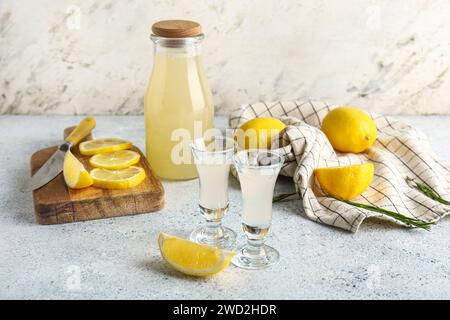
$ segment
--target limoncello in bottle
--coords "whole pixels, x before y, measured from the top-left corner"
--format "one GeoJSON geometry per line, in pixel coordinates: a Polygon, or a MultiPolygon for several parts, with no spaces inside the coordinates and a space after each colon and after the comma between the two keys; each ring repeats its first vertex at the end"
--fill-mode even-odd
{"type": "Polygon", "coordinates": [[[189,143],[195,139],[201,137],[205,131],[213,127],[214,109],[212,95],[207,83],[200,54],[200,45],[204,37],[200,25],[196,22],[181,20],[169,20],[158,22],[153,25],[151,38],[154,43],[154,63],[144,102],[145,108],[146,143],[146,156],[155,174],[164,179],[179,180],[191,179],[197,177],[197,172],[191,155],[189,143]]]}

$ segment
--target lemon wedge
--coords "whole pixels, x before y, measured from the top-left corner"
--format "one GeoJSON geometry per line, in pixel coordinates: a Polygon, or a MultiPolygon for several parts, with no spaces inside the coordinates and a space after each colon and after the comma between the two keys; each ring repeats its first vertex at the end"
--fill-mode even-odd
{"type": "Polygon", "coordinates": [[[104,138],[102,139],[96,139],[87,141],[80,143],[79,148],[81,154],[86,155],[92,155],[100,153],[115,151],[120,150],[129,149],[132,147],[132,143],[126,140],[121,139],[117,138],[104,138]]]}
{"type": "Polygon", "coordinates": [[[93,169],[90,174],[93,180],[93,186],[106,189],[121,189],[130,188],[134,187],[138,185],[145,179],[146,175],[144,169],[134,166],[127,167],[129,168],[118,170],[112,170],[100,168],[93,169]]]}
{"type": "Polygon", "coordinates": [[[135,164],[139,162],[140,158],[140,154],[134,151],[128,150],[119,150],[103,153],[97,154],[91,157],[89,161],[93,167],[109,169],[114,170],[123,169],[135,164]]]}
{"type": "Polygon", "coordinates": [[[68,150],[65,155],[63,167],[63,175],[67,186],[74,189],[78,189],[87,187],[93,184],[93,180],[81,162],[68,150]]]}
{"type": "Polygon", "coordinates": [[[209,276],[218,273],[227,267],[235,253],[231,251],[196,243],[194,242],[163,233],[160,233],[158,239],[159,248],[162,256],[168,264],[177,270],[185,274],[195,276],[209,276]]]}
{"type": "Polygon", "coordinates": [[[366,163],[364,164],[340,167],[320,168],[315,169],[315,175],[322,189],[328,194],[344,200],[350,200],[363,193],[369,186],[373,179],[374,173],[374,167],[373,163],[366,163]]]}

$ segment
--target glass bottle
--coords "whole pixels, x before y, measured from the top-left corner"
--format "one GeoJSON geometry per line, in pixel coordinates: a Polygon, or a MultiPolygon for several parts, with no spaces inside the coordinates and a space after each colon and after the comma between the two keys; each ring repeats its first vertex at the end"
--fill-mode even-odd
{"type": "Polygon", "coordinates": [[[190,21],[178,20],[159,21],[153,25],[151,38],[154,43],[154,60],[152,72],[144,101],[145,111],[146,143],[146,155],[149,162],[156,175],[164,179],[177,180],[185,180],[197,177],[197,173],[190,149],[189,143],[197,138],[201,137],[206,130],[213,128],[214,110],[212,95],[207,83],[200,54],[200,46],[204,36],[198,23],[190,21]]]}

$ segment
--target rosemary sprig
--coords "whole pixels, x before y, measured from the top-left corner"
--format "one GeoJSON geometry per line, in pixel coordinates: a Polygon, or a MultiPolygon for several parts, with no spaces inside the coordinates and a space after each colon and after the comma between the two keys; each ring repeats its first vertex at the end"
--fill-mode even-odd
{"type": "Polygon", "coordinates": [[[430,198],[441,203],[445,205],[450,205],[450,201],[448,201],[444,199],[434,190],[430,188],[426,185],[424,183],[416,182],[413,178],[407,177],[406,176],[406,181],[412,183],[412,186],[423,193],[430,198]]]}
{"type": "Polygon", "coordinates": [[[274,196],[273,198],[273,202],[278,202],[282,200],[284,200],[284,199],[297,194],[297,192],[291,192],[293,193],[279,194],[274,196]]]}
{"type": "Polygon", "coordinates": [[[413,227],[424,229],[428,231],[432,230],[429,226],[435,223],[431,223],[418,219],[410,218],[399,213],[387,210],[379,207],[358,203],[352,201],[340,199],[329,195],[331,197],[337,200],[351,205],[371,211],[381,213],[391,217],[413,227]]]}
{"type": "MultiPolygon", "coordinates": [[[[331,195],[327,195],[336,200],[361,208],[371,211],[381,213],[391,217],[413,227],[423,229],[429,231],[431,230],[430,225],[435,224],[433,223],[425,222],[425,221],[408,217],[396,212],[390,211],[379,207],[353,202],[348,200],[340,199],[331,195]]],[[[296,194],[296,192],[292,192],[294,193],[279,194],[273,197],[273,202],[277,202],[296,194]]]]}

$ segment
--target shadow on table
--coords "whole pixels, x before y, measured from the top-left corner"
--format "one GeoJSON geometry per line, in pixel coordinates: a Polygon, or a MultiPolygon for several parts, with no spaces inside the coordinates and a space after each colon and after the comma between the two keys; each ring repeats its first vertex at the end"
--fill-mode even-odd
{"type": "Polygon", "coordinates": [[[171,277],[181,279],[183,279],[194,282],[204,282],[205,278],[190,276],[177,271],[169,266],[162,258],[156,258],[143,260],[138,262],[137,266],[143,269],[150,271],[155,272],[167,277],[171,277]]]}

